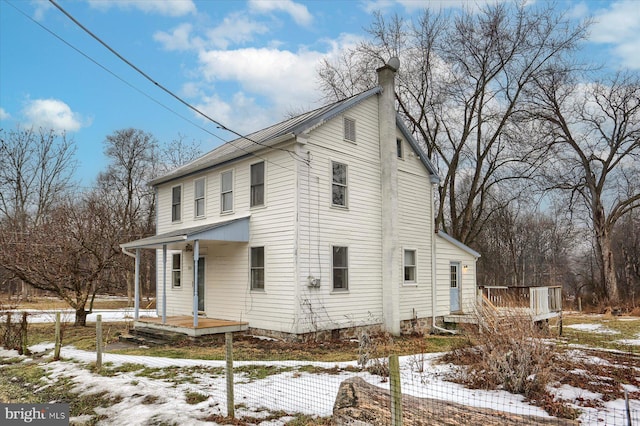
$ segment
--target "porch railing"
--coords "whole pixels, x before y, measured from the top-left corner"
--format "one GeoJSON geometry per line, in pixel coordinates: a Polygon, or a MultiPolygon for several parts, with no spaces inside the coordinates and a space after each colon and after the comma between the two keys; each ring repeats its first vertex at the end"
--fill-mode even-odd
{"type": "Polygon", "coordinates": [[[528,308],[534,320],[538,320],[556,316],[562,311],[562,291],[561,286],[527,287],[487,286],[481,288],[482,296],[496,308],[528,308]]]}

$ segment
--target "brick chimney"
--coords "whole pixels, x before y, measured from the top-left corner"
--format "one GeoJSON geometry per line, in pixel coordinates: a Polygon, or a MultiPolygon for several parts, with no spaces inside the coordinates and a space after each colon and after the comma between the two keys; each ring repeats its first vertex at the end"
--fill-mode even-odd
{"type": "Polygon", "coordinates": [[[393,335],[400,335],[400,286],[401,272],[399,267],[401,260],[398,244],[398,188],[396,138],[395,75],[400,63],[398,58],[392,57],[385,65],[377,69],[378,81],[383,90],[378,99],[378,114],[381,176],[382,255],[382,306],[385,330],[393,335]]]}

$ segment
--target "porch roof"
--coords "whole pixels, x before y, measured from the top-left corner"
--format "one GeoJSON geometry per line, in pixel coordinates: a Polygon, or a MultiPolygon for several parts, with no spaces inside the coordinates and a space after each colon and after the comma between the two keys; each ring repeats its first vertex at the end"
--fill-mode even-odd
{"type": "Polygon", "coordinates": [[[157,249],[170,244],[199,240],[249,242],[249,216],[216,223],[201,225],[196,227],[184,228],[129,242],[120,245],[124,250],[142,248],[157,249]]]}

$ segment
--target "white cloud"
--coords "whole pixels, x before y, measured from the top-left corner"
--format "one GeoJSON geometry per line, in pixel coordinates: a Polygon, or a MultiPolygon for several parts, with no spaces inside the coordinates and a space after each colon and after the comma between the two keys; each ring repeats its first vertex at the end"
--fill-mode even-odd
{"type": "Polygon", "coordinates": [[[44,17],[47,11],[51,9],[53,7],[49,2],[41,1],[32,1],[31,3],[33,4],[35,8],[34,10],[33,17],[35,20],[40,22],[44,20],[44,17]]]}
{"type": "Polygon", "coordinates": [[[289,0],[249,0],[249,8],[253,11],[259,13],[266,13],[276,11],[282,11],[290,15],[295,22],[300,25],[306,26],[311,24],[313,20],[313,17],[306,6],[289,0]]]}
{"type": "Polygon", "coordinates": [[[160,42],[163,46],[165,50],[174,51],[181,51],[202,48],[204,43],[200,37],[191,37],[192,25],[188,23],[184,23],[174,28],[170,33],[159,31],[153,35],[154,40],[160,42]]]}
{"type": "Polygon", "coordinates": [[[6,120],[10,118],[11,118],[11,116],[5,109],[0,107],[0,120],[6,120]]]}
{"type": "Polygon", "coordinates": [[[607,9],[599,9],[594,15],[595,23],[592,28],[591,37],[591,41],[598,43],[602,43],[611,44],[613,51],[622,61],[625,66],[636,69],[640,69],[640,9],[636,1],[625,0],[613,3],[606,3],[610,7],[607,9]]]}
{"type": "Polygon", "coordinates": [[[95,0],[88,0],[89,4],[96,9],[105,10],[115,7],[122,9],[137,9],[147,13],[156,13],[165,16],[170,16],[174,17],[197,13],[195,3],[191,0],[119,0],[115,1],[95,0]]]}
{"type": "Polygon", "coordinates": [[[55,130],[62,131],[74,132],[85,126],[81,116],[77,113],[73,112],[69,106],[62,101],[55,99],[38,99],[28,101],[22,111],[27,120],[29,125],[55,130]]]}
{"type": "Polygon", "coordinates": [[[252,41],[255,34],[266,34],[270,28],[266,25],[253,20],[249,19],[244,15],[240,13],[234,13],[224,18],[223,22],[215,28],[207,32],[208,38],[213,46],[218,48],[225,49],[231,44],[240,44],[252,41]]]}

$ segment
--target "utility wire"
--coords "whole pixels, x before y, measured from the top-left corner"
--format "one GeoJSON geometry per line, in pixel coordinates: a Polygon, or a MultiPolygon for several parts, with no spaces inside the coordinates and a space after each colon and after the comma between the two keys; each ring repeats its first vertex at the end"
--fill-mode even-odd
{"type": "Polygon", "coordinates": [[[266,159],[255,153],[236,145],[231,141],[227,142],[226,140],[173,109],[169,107],[142,90],[132,84],[94,59],[47,27],[34,19],[22,10],[7,0],[4,1],[18,12],[31,21],[69,47],[123,83],[158,105],[208,134],[216,138],[225,143],[229,143],[237,149],[276,166],[289,170],[287,167],[266,159]]]}
{"type": "Polygon", "coordinates": [[[261,146],[272,149],[280,150],[289,153],[293,158],[301,161],[306,164],[306,160],[293,151],[285,149],[266,145],[251,139],[226,126],[219,121],[214,119],[186,101],[169,89],[154,79],[134,64],[128,60],[86,27],[63,8],[54,0],[48,1],[59,10],[73,22],[94,39],[102,45],[117,57],[136,71],[150,82],[181,103],[206,119],[214,123],[220,129],[225,130],[241,138],[261,146]]]}

